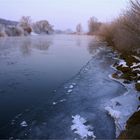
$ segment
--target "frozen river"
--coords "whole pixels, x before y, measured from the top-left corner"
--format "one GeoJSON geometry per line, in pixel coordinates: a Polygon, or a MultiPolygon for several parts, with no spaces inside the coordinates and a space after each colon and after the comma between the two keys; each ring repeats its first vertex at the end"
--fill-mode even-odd
{"type": "Polygon", "coordinates": [[[124,87],[108,78],[108,75],[114,71],[110,66],[113,62],[113,55],[110,50],[101,45],[97,45],[96,41],[93,37],[87,36],[54,35],[50,36],[40,36],[9,38],[0,39],[0,138],[14,138],[59,139],[80,139],[99,138],[115,138],[115,128],[113,120],[107,115],[103,105],[111,99],[124,93],[125,91],[124,87]]]}

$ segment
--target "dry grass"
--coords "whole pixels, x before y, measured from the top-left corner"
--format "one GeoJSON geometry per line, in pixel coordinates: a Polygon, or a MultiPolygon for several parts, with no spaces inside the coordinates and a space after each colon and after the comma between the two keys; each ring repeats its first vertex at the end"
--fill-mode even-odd
{"type": "Polygon", "coordinates": [[[88,22],[88,28],[89,32],[88,30],[88,35],[95,35],[99,29],[102,24],[102,23],[98,21],[95,17],[91,17],[88,22]]]}
{"type": "Polygon", "coordinates": [[[140,49],[140,2],[137,0],[133,1],[130,1],[131,5],[130,9],[125,12],[124,14],[117,19],[111,23],[102,24],[97,34],[100,38],[102,40],[107,42],[109,46],[113,46],[116,49],[123,52],[135,52],[135,51],[140,49]]]}

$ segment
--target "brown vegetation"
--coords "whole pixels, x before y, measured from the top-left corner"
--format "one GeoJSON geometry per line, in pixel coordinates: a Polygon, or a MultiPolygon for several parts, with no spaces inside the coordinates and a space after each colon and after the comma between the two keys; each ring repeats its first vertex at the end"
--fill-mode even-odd
{"type": "Polygon", "coordinates": [[[116,49],[122,52],[129,52],[134,53],[138,50],[140,49],[140,23],[140,2],[137,0],[133,1],[131,1],[131,6],[124,14],[114,21],[110,23],[102,24],[98,31],[97,35],[101,38],[101,40],[105,41],[107,42],[109,46],[113,46],[116,49]]]}
{"type": "Polygon", "coordinates": [[[99,29],[102,24],[103,23],[99,22],[98,21],[95,17],[91,17],[88,22],[88,31],[89,29],[88,34],[91,35],[95,35],[99,29]]]}
{"type": "Polygon", "coordinates": [[[140,130],[140,111],[136,112],[131,116],[127,122],[126,128],[127,129],[123,131],[118,138],[119,139],[140,139],[140,132],[139,134],[140,130]]]}

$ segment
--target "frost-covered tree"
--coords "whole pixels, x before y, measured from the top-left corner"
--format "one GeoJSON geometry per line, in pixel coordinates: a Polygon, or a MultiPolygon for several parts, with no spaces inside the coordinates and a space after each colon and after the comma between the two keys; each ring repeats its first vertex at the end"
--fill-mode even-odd
{"type": "Polygon", "coordinates": [[[39,21],[33,24],[33,31],[38,34],[49,34],[53,32],[53,26],[46,20],[42,20],[40,21],[39,21]]]}
{"type": "Polygon", "coordinates": [[[24,30],[24,34],[27,35],[31,33],[32,31],[31,22],[31,18],[28,16],[23,16],[20,20],[19,25],[18,23],[18,27],[20,27],[24,30]]]}

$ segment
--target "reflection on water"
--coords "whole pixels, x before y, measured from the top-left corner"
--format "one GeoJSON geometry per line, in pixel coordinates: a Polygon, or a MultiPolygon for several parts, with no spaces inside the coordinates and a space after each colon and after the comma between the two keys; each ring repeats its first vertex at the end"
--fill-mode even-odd
{"type": "Polygon", "coordinates": [[[78,73],[82,66],[86,64],[92,55],[88,51],[88,47],[91,40],[92,42],[92,37],[80,36],[69,36],[57,35],[55,36],[37,36],[29,37],[1,38],[0,41],[0,116],[1,114],[0,121],[0,126],[2,127],[6,125],[13,117],[27,109],[33,106],[38,106],[41,102],[45,102],[49,103],[52,95],[52,91],[58,88],[62,84],[73,77],[74,75],[78,73]]]}

